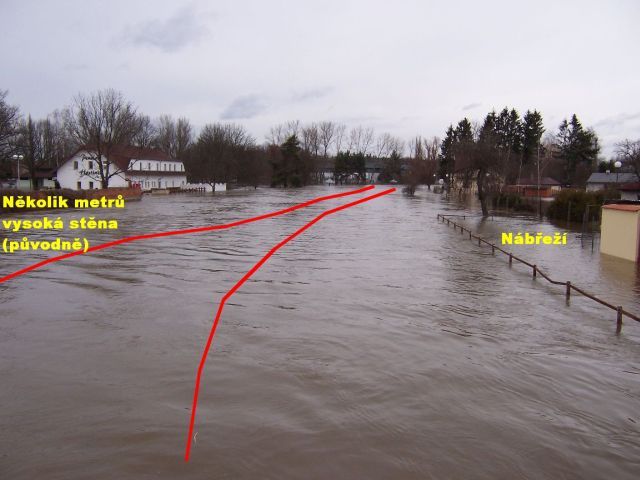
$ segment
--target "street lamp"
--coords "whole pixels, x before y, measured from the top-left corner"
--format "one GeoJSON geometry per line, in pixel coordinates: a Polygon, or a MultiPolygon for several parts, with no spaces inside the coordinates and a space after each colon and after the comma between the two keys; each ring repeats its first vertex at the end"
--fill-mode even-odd
{"type": "Polygon", "coordinates": [[[622,164],[620,161],[616,161],[614,164],[614,166],[616,169],[616,187],[618,183],[618,177],[619,169],[621,168],[622,164]]]}
{"type": "Polygon", "coordinates": [[[11,157],[16,160],[17,160],[17,176],[16,189],[19,189],[20,179],[20,162],[24,157],[24,155],[20,154],[15,154],[11,157]]]}

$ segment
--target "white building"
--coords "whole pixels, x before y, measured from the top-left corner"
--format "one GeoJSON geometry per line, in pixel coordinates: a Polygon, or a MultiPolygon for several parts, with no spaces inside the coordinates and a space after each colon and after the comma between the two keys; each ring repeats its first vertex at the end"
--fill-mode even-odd
{"type": "MultiPolygon", "coordinates": [[[[113,148],[109,156],[109,162],[103,155],[101,160],[104,167],[109,166],[109,187],[137,187],[143,190],[175,188],[182,189],[190,189],[196,187],[187,183],[187,177],[183,162],[179,160],[173,159],[159,149],[128,146],[113,148]]],[[[57,180],[62,188],[77,190],[96,189],[101,188],[101,180],[97,155],[89,149],[80,149],[66,160],[57,170],[57,180]]],[[[226,190],[226,184],[216,184],[216,191],[226,190]]]]}

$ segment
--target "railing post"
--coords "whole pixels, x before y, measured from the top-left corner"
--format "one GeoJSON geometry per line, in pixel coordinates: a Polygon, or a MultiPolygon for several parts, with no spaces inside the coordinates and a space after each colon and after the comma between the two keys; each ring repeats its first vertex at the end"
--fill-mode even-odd
{"type": "Polygon", "coordinates": [[[566,298],[567,300],[570,298],[571,292],[571,283],[572,282],[568,281],[566,283],[566,298]]]}
{"type": "Polygon", "coordinates": [[[492,246],[492,254],[495,255],[495,246],[494,244],[490,245],[492,246]]]}
{"type": "Polygon", "coordinates": [[[621,332],[622,328],[623,306],[618,306],[617,311],[617,318],[616,333],[618,334],[621,332]]]}
{"type": "Polygon", "coordinates": [[[478,246],[482,245],[481,244],[481,240],[479,236],[478,238],[478,246]]]}
{"type": "Polygon", "coordinates": [[[535,264],[533,267],[533,278],[536,278],[537,276],[537,267],[535,264]]]}
{"type": "Polygon", "coordinates": [[[469,238],[471,241],[472,238],[472,234],[470,230],[469,232],[469,238]]]}
{"type": "Polygon", "coordinates": [[[509,253],[509,265],[511,268],[512,264],[512,261],[513,257],[512,253],[509,253]]]}

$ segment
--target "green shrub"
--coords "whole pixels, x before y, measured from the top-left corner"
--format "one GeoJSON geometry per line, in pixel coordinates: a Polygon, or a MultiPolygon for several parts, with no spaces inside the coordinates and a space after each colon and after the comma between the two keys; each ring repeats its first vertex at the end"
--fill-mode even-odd
{"type": "Polygon", "coordinates": [[[302,182],[301,177],[297,174],[295,174],[290,177],[290,186],[296,188],[298,188],[302,186],[302,182]]]}
{"type": "Polygon", "coordinates": [[[589,207],[589,220],[599,221],[601,211],[600,207],[604,204],[605,200],[620,199],[620,192],[613,190],[602,190],[590,192],[579,190],[563,190],[558,194],[550,205],[547,211],[547,216],[552,219],[562,220],[566,220],[569,214],[569,220],[575,222],[582,222],[588,205],[589,207]]]}
{"type": "Polygon", "coordinates": [[[508,208],[511,210],[523,212],[532,212],[536,210],[535,206],[530,202],[529,202],[519,195],[514,193],[500,193],[492,198],[492,204],[494,208],[508,208]]]}

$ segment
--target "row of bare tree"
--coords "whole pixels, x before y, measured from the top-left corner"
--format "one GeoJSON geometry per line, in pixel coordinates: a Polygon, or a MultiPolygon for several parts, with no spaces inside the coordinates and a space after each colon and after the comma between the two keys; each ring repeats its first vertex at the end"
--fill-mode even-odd
{"type": "MultiPolygon", "coordinates": [[[[196,134],[188,119],[163,115],[155,120],[143,114],[117,90],[105,89],[86,95],[77,95],[69,106],[40,120],[32,120],[31,116],[22,117],[17,107],[7,103],[7,91],[0,91],[0,178],[12,176],[11,157],[17,154],[23,159],[22,164],[33,178],[39,168],[54,168],[60,165],[79,147],[89,147],[99,169],[99,179],[105,189],[113,176],[121,173],[114,163],[98,161],[109,157],[121,144],[160,149],[170,156],[184,161],[190,181],[211,183],[236,183],[248,185],[269,184],[288,184],[287,180],[272,181],[274,176],[280,177],[284,158],[288,155],[293,159],[287,169],[293,172],[293,184],[304,184],[323,181],[328,165],[338,152],[347,151],[360,153],[370,158],[386,159],[404,154],[405,145],[401,139],[388,133],[375,135],[373,129],[360,126],[348,129],[346,125],[328,121],[308,124],[297,121],[282,123],[271,128],[265,143],[260,146],[242,125],[230,123],[212,123],[206,125],[196,134]]],[[[389,169],[389,179],[400,179],[400,169],[389,169]]]]}
{"type": "MultiPolygon", "coordinates": [[[[157,148],[185,162],[190,181],[211,183],[233,183],[256,186],[260,184],[285,185],[302,185],[324,181],[328,172],[340,170],[341,179],[349,175],[350,162],[342,158],[337,166],[336,158],[341,151],[361,156],[380,171],[379,182],[399,181],[405,183],[410,194],[421,184],[429,186],[441,179],[452,186],[454,177],[463,188],[475,180],[480,198],[497,186],[531,172],[533,165],[564,179],[575,178],[580,169],[591,171],[599,150],[596,133],[583,127],[575,116],[561,124],[556,134],[543,142],[542,116],[536,111],[528,111],[522,119],[514,109],[489,113],[482,124],[473,124],[465,118],[454,127],[450,126],[442,143],[435,137],[429,140],[418,136],[407,142],[389,133],[376,134],[372,128],[358,126],[350,128],[343,124],[329,121],[304,124],[299,121],[281,123],[271,128],[264,143],[259,144],[242,125],[218,122],[205,125],[196,133],[188,119],[163,115],[155,120],[143,114],[118,91],[107,89],[84,95],[77,95],[69,106],[40,120],[21,116],[18,108],[7,101],[7,91],[0,91],[0,178],[11,176],[12,155],[20,154],[32,179],[38,168],[59,166],[76,148],[90,146],[97,159],[109,158],[113,150],[123,144],[157,148]]],[[[618,145],[619,157],[640,172],[640,142],[627,140],[618,145]]],[[[102,185],[107,188],[110,178],[119,173],[114,163],[97,161],[102,185]]],[[[359,178],[366,182],[366,176],[357,171],[359,178]]]]}
{"type": "Polygon", "coordinates": [[[271,128],[267,136],[267,142],[271,145],[281,145],[289,138],[294,135],[298,138],[304,151],[326,158],[333,156],[342,151],[357,152],[377,158],[388,158],[394,150],[401,156],[406,146],[403,140],[386,132],[376,135],[373,128],[358,126],[348,129],[345,124],[330,121],[316,122],[305,125],[297,120],[279,124],[271,128]]]}

